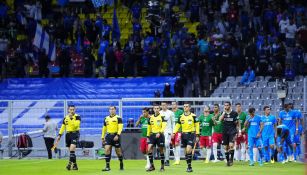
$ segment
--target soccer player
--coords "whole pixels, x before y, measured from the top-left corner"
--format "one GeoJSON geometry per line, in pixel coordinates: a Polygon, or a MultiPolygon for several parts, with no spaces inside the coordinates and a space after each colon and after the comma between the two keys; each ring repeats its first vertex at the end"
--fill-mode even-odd
{"type": "MultiPolygon", "coordinates": [[[[175,135],[173,139],[172,137],[172,143],[173,147],[174,157],[175,160],[174,165],[178,165],[180,164],[180,160],[181,144],[181,127],[175,135]]],[[[174,123],[173,128],[175,128],[176,123],[178,123],[180,117],[183,113],[183,110],[179,109],[178,108],[177,102],[172,102],[172,110],[174,114],[174,123]]]]}
{"type": "Polygon", "coordinates": [[[162,102],[161,105],[162,110],[160,112],[161,115],[163,116],[167,123],[164,133],[165,139],[165,166],[169,166],[170,165],[169,163],[170,147],[171,139],[171,135],[173,130],[174,120],[174,113],[170,110],[168,110],[168,104],[166,102],[162,102]]]}
{"type": "Polygon", "coordinates": [[[167,124],[166,121],[163,116],[159,113],[160,109],[159,105],[155,104],[153,107],[154,113],[154,115],[150,116],[148,124],[147,132],[148,144],[148,154],[150,161],[150,167],[145,171],[154,171],[155,169],[153,161],[153,147],[155,147],[157,145],[159,148],[160,155],[161,165],[160,171],[163,172],[164,170],[164,160],[165,162],[164,151],[165,141],[164,132],[167,124]]]}
{"type": "Polygon", "coordinates": [[[180,128],[181,126],[182,130],[182,136],[181,140],[182,144],[185,148],[185,155],[186,161],[188,165],[187,172],[193,172],[191,164],[192,160],[192,151],[194,144],[194,138],[197,143],[199,140],[199,130],[200,132],[198,117],[197,119],[196,115],[190,112],[191,107],[190,104],[186,103],[184,105],[184,114],[182,114],[177,122],[173,133],[172,138],[174,138],[174,137],[180,128]],[[196,140],[195,138],[196,135],[196,140]]]}
{"type": "Polygon", "coordinates": [[[79,129],[80,131],[80,125],[81,119],[80,115],[76,114],[75,111],[76,109],[74,105],[69,105],[68,110],[69,114],[64,117],[63,122],[61,126],[57,140],[57,144],[60,141],[61,137],[65,130],[66,130],[65,140],[66,142],[66,146],[70,152],[70,156],[68,165],[66,167],[67,170],[78,170],[78,167],[76,161],[76,157],[75,153],[76,147],[77,144],[80,136],[79,129]]]}
{"type": "MultiPolygon", "coordinates": [[[[247,134],[246,132],[242,132],[241,134],[237,136],[236,141],[236,160],[242,160],[242,161],[246,159],[246,154],[247,134]]],[[[240,103],[236,103],[236,112],[238,113],[239,117],[240,126],[239,130],[240,128],[241,132],[244,127],[244,122],[245,124],[247,114],[243,111],[242,112],[242,107],[240,103]]]]}
{"type": "Polygon", "coordinates": [[[211,119],[214,117],[211,113],[210,115],[210,109],[207,105],[206,107],[205,105],[203,113],[200,117],[199,115],[199,121],[201,129],[200,138],[199,142],[200,141],[199,145],[200,147],[203,151],[206,156],[205,163],[209,163],[211,154],[212,139],[211,141],[212,133],[212,128],[214,124],[213,120],[211,119]],[[206,153],[207,151],[207,155],[206,153]]]}
{"type": "Polygon", "coordinates": [[[248,109],[249,115],[247,121],[246,119],[244,130],[247,129],[248,131],[248,142],[250,161],[250,166],[254,166],[253,151],[254,146],[256,146],[258,149],[260,157],[260,160],[259,165],[261,166],[263,165],[262,158],[262,143],[261,136],[263,128],[262,129],[261,121],[261,117],[257,115],[255,115],[255,107],[254,109],[253,107],[248,109]]]}
{"type": "Polygon", "coordinates": [[[140,125],[141,123],[141,130],[142,134],[141,135],[140,144],[139,148],[141,152],[145,155],[147,160],[147,165],[146,163],[145,169],[148,169],[150,167],[150,163],[149,158],[147,154],[148,147],[147,140],[147,134],[148,120],[150,116],[149,113],[149,108],[143,108],[142,113],[142,114],[136,123],[136,127],[140,125]]]}
{"type": "Polygon", "coordinates": [[[264,111],[264,115],[261,120],[261,124],[263,128],[262,135],[262,140],[264,148],[265,161],[268,162],[270,158],[272,164],[273,163],[274,163],[275,142],[276,132],[276,128],[277,124],[276,117],[270,114],[271,110],[269,106],[265,106],[263,109],[264,111]],[[269,149],[268,149],[270,146],[270,152],[269,149]]]}
{"type": "Polygon", "coordinates": [[[112,146],[116,147],[115,148],[115,151],[117,155],[120,162],[120,170],[124,170],[123,158],[122,153],[120,141],[120,137],[123,127],[123,125],[122,118],[116,114],[116,107],[114,106],[110,106],[109,109],[109,113],[110,115],[105,117],[102,130],[102,134],[101,138],[104,145],[105,151],[106,168],[101,171],[111,171],[110,166],[111,154],[112,146]]]}
{"type": "Polygon", "coordinates": [[[294,111],[296,118],[298,127],[297,125],[296,130],[294,138],[294,143],[296,146],[296,154],[294,154],[294,156],[295,162],[299,156],[301,152],[301,139],[303,132],[304,120],[302,119],[304,119],[302,114],[300,110],[298,110],[294,109],[293,103],[289,103],[290,107],[291,110],[294,111]]]}
{"type": "Polygon", "coordinates": [[[277,128],[277,145],[278,149],[277,149],[279,153],[279,161],[281,161],[283,165],[285,163],[285,159],[286,153],[284,149],[284,147],[285,147],[289,146],[292,151],[293,149],[290,133],[291,134],[290,130],[289,129],[286,125],[278,125],[277,128]]]}
{"type": "Polygon", "coordinates": [[[225,155],[227,162],[227,166],[231,166],[233,165],[234,153],[234,145],[235,137],[237,133],[241,134],[241,130],[239,128],[238,113],[234,111],[232,111],[230,102],[225,102],[224,105],[224,111],[220,117],[219,121],[223,121],[223,143],[225,151],[225,155]]]}
{"type": "MultiPolygon", "coordinates": [[[[222,144],[223,136],[222,137],[223,129],[223,122],[219,120],[219,118],[221,114],[219,111],[219,106],[218,104],[214,104],[213,114],[214,116],[212,118],[214,124],[213,129],[213,131],[214,129],[212,139],[213,145],[213,149],[214,159],[216,160],[212,161],[215,163],[218,162],[217,155],[217,147],[222,144]]],[[[224,153],[225,154],[222,147],[221,148],[221,152],[225,157],[224,153]]]]}
{"type": "MultiPolygon", "coordinates": [[[[284,106],[284,110],[279,113],[279,124],[283,124],[287,126],[290,132],[290,137],[294,153],[293,151],[293,153],[296,154],[296,144],[294,144],[294,136],[296,132],[296,128],[298,128],[298,124],[295,114],[296,116],[295,111],[292,111],[289,104],[285,104],[284,106]]],[[[293,161],[294,159],[293,155],[292,152],[288,154],[289,157],[287,158],[290,158],[289,161],[293,161]]],[[[288,159],[287,160],[288,162],[288,159]]]]}

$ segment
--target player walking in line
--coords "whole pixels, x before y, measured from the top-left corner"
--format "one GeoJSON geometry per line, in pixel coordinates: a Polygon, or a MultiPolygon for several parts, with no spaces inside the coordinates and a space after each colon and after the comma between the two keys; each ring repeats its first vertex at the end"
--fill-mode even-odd
{"type": "MultiPolygon", "coordinates": [[[[172,139],[173,150],[175,159],[174,165],[178,165],[180,164],[180,160],[181,144],[181,127],[172,139]]],[[[183,113],[183,110],[179,109],[178,108],[177,102],[172,102],[172,110],[174,114],[174,123],[173,128],[175,128],[176,123],[178,123],[180,117],[183,113]]]]}
{"type": "Polygon", "coordinates": [[[199,115],[199,121],[201,129],[200,138],[200,147],[203,151],[206,156],[205,163],[209,163],[211,154],[212,138],[212,128],[214,125],[214,123],[212,119],[214,117],[211,113],[210,115],[210,109],[207,105],[206,107],[205,105],[203,113],[204,112],[200,117],[199,115]]]}
{"type": "Polygon", "coordinates": [[[76,109],[74,105],[69,105],[68,110],[69,114],[64,117],[63,122],[60,129],[58,137],[56,143],[59,143],[60,140],[62,135],[66,129],[65,142],[66,140],[66,146],[70,152],[69,162],[67,166],[66,167],[67,170],[78,170],[78,166],[77,165],[75,152],[76,148],[80,136],[79,129],[80,131],[80,127],[81,117],[77,114],[75,112],[76,109]]]}
{"type": "Polygon", "coordinates": [[[107,167],[101,171],[111,171],[110,166],[111,154],[112,146],[116,147],[115,148],[115,151],[117,155],[120,162],[120,170],[124,170],[123,158],[122,153],[120,141],[120,137],[123,127],[123,125],[122,118],[116,114],[116,108],[115,106],[111,106],[110,105],[109,110],[110,115],[105,117],[102,130],[102,134],[101,138],[105,148],[106,166],[107,167]]]}
{"type": "Polygon", "coordinates": [[[294,157],[293,154],[296,154],[296,144],[294,144],[294,138],[296,131],[297,128],[298,130],[298,124],[295,112],[291,110],[291,106],[289,104],[285,104],[284,109],[284,110],[279,113],[279,124],[283,124],[287,126],[290,132],[289,134],[291,141],[293,149],[293,153],[292,151],[289,153],[286,161],[294,161],[294,157]]]}
{"type": "MultiPolygon", "coordinates": [[[[219,120],[219,118],[221,114],[219,111],[219,106],[218,104],[214,104],[213,115],[212,119],[214,124],[213,129],[213,137],[212,135],[213,148],[214,159],[216,159],[213,161],[214,163],[218,162],[217,155],[217,151],[218,145],[221,145],[222,143],[223,135],[222,137],[223,129],[223,122],[219,120]]],[[[223,156],[225,157],[224,149],[221,147],[220,149],[223,156]]]]}
{"type": "Polygon", "coordinates": [[[277,148],[279,155],[279,160],[283,165],[286,161],[285,162],[286,152],[284,149],[285,147],[289,146],[292,152],[293,148],[293,147],[290,134],[291,133],[289,129],[286,125],[278,125],[277,128],[277,148]]]}
{"type": "Polygon", "coordinates": [[[270,161],[268,160],[270,159],[272,164],[273,163],[274,163],[275,142],[276,134],[276,128],[277,124],[276,117],[270,114],[271,109],[270,108],[269,106],[266,106],[263,108],[264,112],[264,116],[262,116],[261,124],[263,128],[262,134],[262,138],[264,149],[264,157],[266,162],[270,161]],[[270,146],[270,150],[269,152],[269,148],[270,146]]]}
{"type": "Polygon", "coordinates": [[[196,115],[190,112],[191,107],[190,104],[186,103],[184,105],[184,114],[182,114],[176,124],[176,126],[173,133],[172,138],[176,135],[181,126],[182,130],[182,139],[181,137],[182,144],[185,148],[185,156],[188,167],[186,171],[189,172],[193,172],[191,163],[192,161],[192,151],[194,144],[194,139],[197,143],[199,140],[199,130],[200,132],[198,117],[197,119],[196,115]]]}
{"type": "MultiPolygon", "coordinates": [[[[247,139],[248,137],[246,132],[242,132],[240,136],[239,134],[236,139],[236,144],[235,148],[236,148],[235,154],[236,160],[240,160],[242,161],[246,160],[247,141],[247,139]]],[[[244,127],[244,122],[245,124],[247,114],[242,110],[242,107],[240,103],[236,103],[236,112],[237,112],[239,116],[240,128],[241,132],[244,127]]]]}
{"type": "Polygon", "coordinates": [[[290,107],[290,109],[294,111],[298,125],[298,129],[297,127],[296,130],[294,138],[294,143],[296,147],[296,154],[294,154],[294,160],[296,161],[298,159],[301,152],[301,138],[303,134],[304,118],[300,110],[298,110],[294,109],[293,103],[289,103],[290,107]]]}
{"type": "Polygon", "coordinates": [[[220,117],[219,121],[223,121],[223,143],[225,151],[225,155],[227,162],[227,166],[231,166],[233,165],[234,153],[234,146],[235,138],[237,133],[241,134],[241,130],[239,128],[238,113],[232,110],[231,107],[231,103],[229,102],[225,102],[224,105],[224,111],[220,117]]]}
{"type": "Polygon", "coordinates": [[[249,114],[248,118],[245,123],[245,127],[244,130],[247,129],[248,131],[248,142],[250,161],[250,166],[254,166],[253,151],[254,146],[256,146],[258,149],[260,157],[260,160],[259,165],[261,166],[263,165],[262,158],[262,143],[261,136],[263,128],[261,127],[264,125],[261,125],[261,117],[257,115],[255,115],[255,108],[251,107],[253,108],[249,108],[249,114]]]}
{"type": "Polygon", "coordinates": [[[170,151],[171,135],[173,130],[174,120],[174,113],[170,110],[168,110],[168,104],[166,102],[162,102],[161,105],[162,110],[160,112],[161,115],[165,117],[164,118],[167,124],[164,132],[165,140],[165,166],[169,166],[170,165],[169,160],[170,151]]]}
{"type": "Polygon", "coordinates": [[[159,113],[160,109],[159,105],[155,104],[153,108],[154,112],[154,115],[150,116],[148,124],[147,132],[148,142],[148,154],[150,162],[150,168],[145,171],[154,171],[155,169],[153,161],[153,147],[155,147],[157,145],[159,149],[161,162],[161,166],[160,171],[163,172],[164,170],[164,163],[165,159],[164,154],[165,138],[163,132],[164,134],[165,129],[167,124],[163,116],[159,113]]]}
{"type": "Polygon", "coordinates": [[[141,135],[140,144],[139,148],[142,153],[146,156],[147,163],[145,167],[145,169],[149,169],[150,167],[150,163],[149,158],[147,154],[148,147],[147,140],[147,134],[148,120],[150,116],[149,113],[149,108],[143,108],[142,110],[142,114],[136,123],[136,127],[140,125],[141,125],[141,135]]]}

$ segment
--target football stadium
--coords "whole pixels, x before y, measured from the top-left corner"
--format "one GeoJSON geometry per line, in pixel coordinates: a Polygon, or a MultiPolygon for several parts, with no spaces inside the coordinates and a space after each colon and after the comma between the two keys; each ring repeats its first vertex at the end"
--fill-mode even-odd
{"type": "Polygon", "coordinates": [[[307,1],[302,0],[110,0],[4,0],[0,2],[0,175],[81,174],[134,174],[161,173],[168,174],[253,175],[257,174],[274,175],[302,175],[307,173],[306,154],[307,78],[307,1]]]}

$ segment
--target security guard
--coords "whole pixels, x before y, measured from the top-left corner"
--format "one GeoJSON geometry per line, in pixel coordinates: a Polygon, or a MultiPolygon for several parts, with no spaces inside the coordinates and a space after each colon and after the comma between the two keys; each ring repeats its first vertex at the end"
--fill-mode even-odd
{"type": "Polygon", "coordinates": [[[200,128],[198,119],[195,114],[191,113],[190,111],[191,107],[190,104],[186,103],[184,105],[184,114],[182,114],[176,124],[174,131],[172,135],[172,138],[174,138],[174,136],[178,131],[180,128],[181,126],[182,130],[182,135],[181,142],[182,144],[185,148],[185,157],[188,165],[187,172],[193,172],[191,164],[192,160],[192,150],[194,145],[195,135],[196,137],[196,142],[200,141],[199,140],[199,136],[200,128]]]}
{"type": "Polygon", "coordinates": [[[65,130],[66,130],[65,141],[66,139],[66,148],[67,146],[70,152],[70,157],[68,165],[66,167],[67,170],[78,170],[78,167],[76,161],[76,156],[75,154],[76,146],[78,142],[80,134],[79,132],[80,128],[81,117],[77,114],[75,112],[76,109],[74,105],[69,105],[68,109],[69,113],[69,114],[64,117],[63,122],[61,126],[57,140],[58,143],[60,139],[65,130]]]}
{"type": "Polygon", "coordinates": [[[109,110],[110,115],[105,117],[105,118],[102,130],[102,141],[105,146],[106,168],[101,171],[110,171],[110,163],[112,146],[116,147],[115,148],[116,153],[120,162],[120,170],[124,170],[123,159],[120,141],[120,135],[122,131],[123,127],[123,124],[122,119],[120,116],[116,115],[116,108],[115,106],[111,106],[110,105],[109,110]]]}
{"type": "Polygon", "coordinates": [[[154,112],[154,115],[150,116],[150,117],[148,120],[147,136],[148,140],[148,154],[150,161],[150,168],[149,168],[145,171],[154,171],[155,169],[153,161],[153,147],[157,145],[159,148],[161,162],[161,166],[160,171],[164,172],[164,163],[165,159],[164,154],[164,146],[165,139],[164,134],[163,134],[167,124],[166,121],[163,116],[159,113],[160,109],[159,105],[155,104],[153,108],[154,112]]]}

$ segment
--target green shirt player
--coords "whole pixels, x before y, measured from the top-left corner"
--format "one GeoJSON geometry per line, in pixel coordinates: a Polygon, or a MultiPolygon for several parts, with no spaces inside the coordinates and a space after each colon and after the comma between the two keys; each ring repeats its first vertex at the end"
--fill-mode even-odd
{"type": "Polygon", "coordinates": [[[242,111],[242,107],[240,103],[237,103],[236,106],[236,112],[237,112],[239,116],[240,128],[238,135],[236,139],[236,154],[235,156],[236,160],[245,160],[247,156],[246,157],[246,152],[247,146],[246,148],[247,142],[247,138],[248,140],[247,133],[248,132],[242,132],[240,131],[244,128],[244,124],[247,118],[247,114],[246,113],[242,111]]]}
{"type": "MultiPolygon", "coordinates": [[[[223,121],[220,121],[219,118],[221,115],[219,107],[219,104],[214,104],[213,114],[213,118],[212,119],[214,123],[213,130],[212,141],[213,145],[213,149],[214,161],[212,162],[218,162],[217,146],[222,144],[223,134],[222,136],[223,130],[223,121]]],[[[221,152],[225,158],[224,152],[222,146],[221,147],[221,152]]]]}
{"type": "MultiPolygon", "coordinates": [[[[172,144],[174,148],[174,158],[175,160],[174,165],[179,165],[180,163],[180,157],[181,141],[181,130],[180,128],[179,132],[176,133],[174,137],[174,139],[172,139],[172,144]]],[[[180,117],[183,113],[183,110],[179,109],[178,108],[177,102],[172,102],[172,110],[174,113],[175,119],[172,121],[176,121],[174,123],[174,126],[178,121],[180,117]]],[[[172,127],[175,128],[175,126],[172,127]]]]}
{"type": "Polygon", "coordinates": [[[150,167],[150,163],[149,158],[147,154],[148,147],[147,140],[147,134],[148,120],[150,116],[149,113],[149,108],[146,108],[146,107],[142,109],[142,114],[139,118],[136,123],[136,127],[140,125],[141,125],[141,136],[139,148],[141,152],[145,155],[147,160],[147,165],[146,163],[145,169],[148,169],[150,167]]]}
{"type": "Polygon", "coordinates": [[[212,128],[214,125],[214,123],[212,119],[214,117],[211,113],[210,115],[210,109],[207,105],[206,107],[205,105],[203,113],[199,118],[200,126],[201,130],[200,137],[200,144],[199,142],[200,147],[204,152],[204,156],[207,151],[207,153],[205,163],[209,163],[211,153],[212,139],[212,128]]]}

